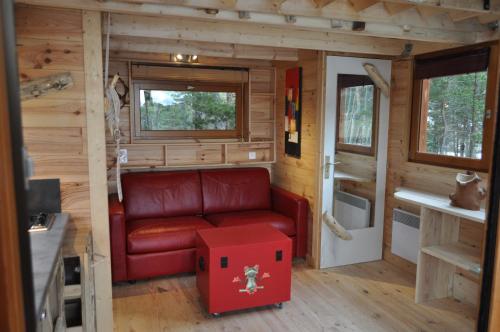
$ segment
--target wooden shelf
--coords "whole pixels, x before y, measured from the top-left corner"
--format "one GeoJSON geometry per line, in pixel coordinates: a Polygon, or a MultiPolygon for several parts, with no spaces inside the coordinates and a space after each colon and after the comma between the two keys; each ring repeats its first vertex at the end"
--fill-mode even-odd
{"type": "Polygon", "coordinates": [[[374,180],[367,178],[365,178],[350,174],[345,172],[335,171],[334,172],[334,180],[342,180],[358,182],[371,182],[374,180]]]}
{"type": "Polygon", "coordinates": [[[81,285],[79,284],[75,284],[77,285],[68,285],[64,286],[64,298],[65,300],[80,299],[81,297],[81,285]]]}
{"type": "Polygon", "coordinates": [[[480,253],[478,249],[457,242],[455,243],[440,245],[435,245],[421,248],[422,252],[453,265],[474,273],[479,274],[481,270],[480,257],[480,253]]]}
{"type": "Polygon", "coordinates": [[[394,194],[395,198],[399,200],[418,205],[445,213],[458,217],[474,221],[480,223],[484,223],[486,219],[486,214],[484,208],[478,211],[468,210],[456,207],[450,205],[450,201],[448,197],[429,193],[402,187],[401,188],[397,188],[394,194]]]}
{"type": "Polygon", "coordinates": [[[213,164],[202,164],[204,165],[196,164],[174,165],[147,166],[127,166],[121,165],[121,169],[126,170],[146,170],[157,169],[161,170],[162,169],[167,170],[184,169],[207,168],[213,168],[229,166],[233,166],[248,165],[248,166],[255,165],[266,165],[275,163],[274,159],[269,161],[252,161],[232,162],[213,164]]]}

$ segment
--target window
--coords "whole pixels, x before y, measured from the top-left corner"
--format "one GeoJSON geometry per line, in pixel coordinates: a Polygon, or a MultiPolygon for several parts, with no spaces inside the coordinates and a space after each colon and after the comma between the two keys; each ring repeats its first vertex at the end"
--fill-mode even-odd
{"type": "Polygon", "coordinates": [[[413,102],[410,148],[410,160],[450,167],[480,170],[487,170],[489,159],[489,148],[491,136],[492,124],[490,111],[492,99],[489,76],[490,60],[490,48],[483,47],[478,49],[471,49],[459,52],[442,54],[432,57],[425,56],[415,60],[413,102]]]}
{"type": "Polygon", "coordinates": [[[337,111],[336,146],[336,150],[370,155],[374,155],[376,142],[377,107],[378,107],[379,92],[369,77],[364,75],[358,75],[338,74],[337,91],[337,111]]]}
{"type": "Polygon", "coordinates": [[[160,82],[134,81],[135,107],[135,136],[146,138],[241,138],[242,84],[228,83],[160,82]]]}

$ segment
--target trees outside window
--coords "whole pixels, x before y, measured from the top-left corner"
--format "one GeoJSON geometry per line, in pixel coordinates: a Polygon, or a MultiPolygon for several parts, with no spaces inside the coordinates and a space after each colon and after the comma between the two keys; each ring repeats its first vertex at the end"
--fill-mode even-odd
{"type": "Polygon", "coordinates": [[[422,99],[428,99],[427,105],[421,105],[427,108],[427,114],[426,127],[421,129],[421,135],[425,135],[425,142],[420,151],[441,155],[477,159],[482,159],[483,126],[485,110],[487,71],[472,73],[432,78],[423,83],[429,86],[424,91],[428,92],[428,96],[423,96],[422,99]]]}
{"type": "Polygon", "coordinates": [[[137,135],[142,137],[193,138],[237,138],[241,137],[242,89],[241,84],[225,84],[162,82],[136,82],[134,86],[135,92],[135,110],[136,122],[135,129],[137,135]]]}
{"type": "Polygon", "coordinates": [[[419,56],[415,58],[413,77],[413,101],[411,123],[411,131],[409,160],[412,161],[463,169],[487,171],[491,155],[490,147],[492,143],[494,115],[492,111],[495,103],[495,96],[497,88],[496,75],[498,52],[497,44],[484,44],[454,50],[419,56]]]}
{"type": "Polygon", "coordinates": [[[371,155],[373,155],[375,150],[375,140],[378,99],[378,90],[368,76],[360,75],[340,74],[338,76],[337,91],[337,117],[336,150],[371,155]]]}

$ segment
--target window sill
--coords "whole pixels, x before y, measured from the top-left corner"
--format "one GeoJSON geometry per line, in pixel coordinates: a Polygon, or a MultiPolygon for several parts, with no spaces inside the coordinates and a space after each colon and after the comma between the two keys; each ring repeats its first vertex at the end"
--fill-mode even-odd
{"type": "Polygon", "coordinates": [[[132,137],[132,144],[150,144],[154,143],[163,144],[183,144],[204,143],[202,144],[209,143],[241,143],[248,142],[248,139],[238,138],[181,138],[183,139],[177,138],[152,138],[136,137],[132,137]]]}

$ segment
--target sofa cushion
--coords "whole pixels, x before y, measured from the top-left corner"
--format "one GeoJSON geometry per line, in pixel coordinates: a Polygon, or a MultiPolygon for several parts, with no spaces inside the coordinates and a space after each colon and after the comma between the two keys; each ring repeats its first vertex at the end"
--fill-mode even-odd
{"type": "Polygon", "coordinates": [[[159,218],[134,220],[127,222],[127,252],[130,254],[137,254],[168,251],[192,248],[196,247],[196,230],[215,227],[201,217],[193,216],[185,216],[183,217],[159,218]]]}
{"type": "Polygon", "coordinates": [[[122,182],[126,220],[152,218],[159,218],[202,214],[202,208],[201,185],[198,171],[186,171],[184,172],[159,172],[137,173],[130,173],[123,175],[122,182]]]}
{"type": "Polygon", "coordinates": [[[292,219],[280,214],[267,210],[252,210],[254,211],[232,212],[208,215],[204,217],[217,227],[238,226],[252,224],[268,223],[288,236],[294,236],[296,233],[295,223],[292,219]]]}
{"type": "Polygon", "coordinates": [[[214,170],[200,170],[203,196],[203,210],[205,215],[210,214],[249,210],[266,210],[271,209],[270,184],[269,171],[264,168],[238,168],[234,169],[214,170]]]}

